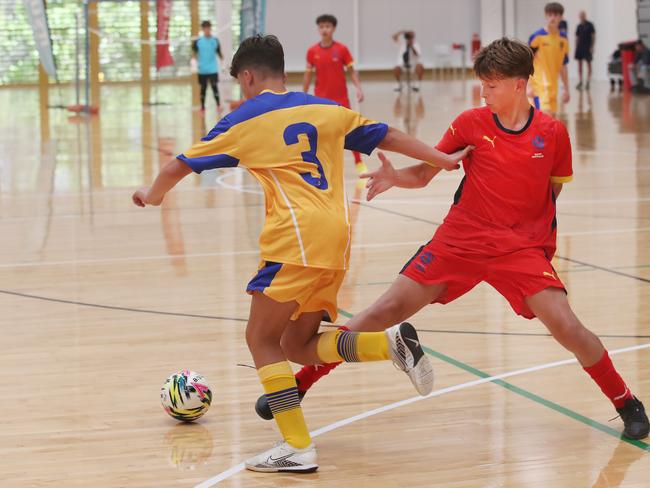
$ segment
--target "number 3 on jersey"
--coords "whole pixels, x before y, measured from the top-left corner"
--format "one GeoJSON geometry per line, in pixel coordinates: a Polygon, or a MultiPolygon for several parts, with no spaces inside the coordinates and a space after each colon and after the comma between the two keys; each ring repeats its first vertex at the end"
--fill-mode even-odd
{"type": "Polygon", "coordinates": [[[301,173],[301,177],[309,184],[321,190],[328,190],[328,183],[321,163],[316,156],[318,135],[316,127],[305,122],[289,125],[285,130],[283,135],[285,144],[289,145],[298,144],[298,135],[305,134],[308,138],[310,149],[301,153],[303,161],[317,165],[319,177],[314,177],[310,172],[301,173]]]}

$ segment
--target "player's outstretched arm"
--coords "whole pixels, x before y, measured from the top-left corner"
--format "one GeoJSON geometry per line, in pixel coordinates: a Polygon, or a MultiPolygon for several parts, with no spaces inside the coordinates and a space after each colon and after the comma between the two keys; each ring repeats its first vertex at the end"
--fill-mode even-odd
{"type": "Polygon", "coordinates": [[[568,78],[568,72],[567,65],[564,65],[560,73],[561,78],[563,86],[562,103],[568,103],[570,100],[570,92],[568,78]]]}
{"type": "Polygon", "coordinates": [[[360,177],[368,179],[366,186],[368,190],[366,198],[369,202],[376,196],[395,186],[403,188],[420,188],[426,186],[436,174],[437,174],[443,169],[434,167],[426,163],[422,163],[404,168],[400,169],[395,169],[389,159],[380,151],[378,155],[382,165],[376,170],[362,174],[360,177]]]}
{"type": "Polygon", "coordinates": [[[449,155],[442,152],[407,134],[390,126],[384,140],[376,147],[386,150],[396,152],[447,170],[459,169],[459,162],[470,152],[473,147],[469,146],[463,150],[449,155]]]}
{"type": "Polygon", "coordinates": [[[307,67],[304,74],[303,81],[303,92],[308,94],[311,83],[313,75],[313,69],[311,66],[307,66],[307,67]]]}
{"type": "Polygon", "coordinates": [[[145,187],[138,190],[132,195],[132,200],[135,205],[142,207],[149,205],[157,206],[161,204],[165,194],[175,186],[179,181],[192,172],[189,166],[179,159],[175,159],[162,168],[162,169],[151,187],[145,187]]]}
{"type": "Polygon", "coordinates": [[[356,96],[359,103],[363,102],[364,96],[361,86],[357,71],[352,66],[348,67],[348,71],[350,75],[351,80],[356,90],[356,96]]]}

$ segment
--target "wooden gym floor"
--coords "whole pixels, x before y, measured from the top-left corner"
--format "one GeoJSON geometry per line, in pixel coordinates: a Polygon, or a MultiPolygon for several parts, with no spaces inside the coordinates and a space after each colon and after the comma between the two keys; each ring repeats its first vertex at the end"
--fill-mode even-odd
{"type": "MultiPolygon", "coordinates": [[[[15,487],[261,487],[640,487],[649,486],[650,446],[644,442],[629,443],[619,439],[621,423],[608,401],[575,363],[557,363],[572,357],[546,335],[541,323],[517,318],[497,292],[483,285],[451,305],[428,307],[412,319],[433,359],[437,377],[434,396],[420,400],[404,375],[387,363],[346,365],[321,381],[303,402],[307,422],[318,434],[320,471],[308,476],[267,475],[241,472],[240,461],[269,447],[278,437],[273,424],[257,419],[252,406],[261,391],[243,336],[250,298],[242,291],[258,264],[257,237],[263,218],[263,198],[254,180],[239,169],[190,176],[158,208],[138,209],[129,202],[133,188],[150,182],[160,166],[217,122],[211,98],[205,124],[190,106],[189,86],[171,85],[156,88],[153,98],[167,103],[141,110],[138,86],[111,86],[103,88],[101,115],[88,123],[52,108],[48,119],[39,114],[36,90],[0,89],[0,123],[0,292],[2,352],[0,358],[4,412],[0,416],[0,486],[15,487]],[[192,368],[208,377],[215,397],[210,412],[194,425],[179,425],[160,409],[158,391],[167,375],[182,368],[192,368]]],[[[559,235],[555,265],[568,288],[575,311],[589,327],[602,336],[623,376],[642,400],[650,399],[650,97],[610,96],[607,85],[595,83],[591,94],[575,92],[563,115],[573,140],[575,181],[565,187],[558,204],[559,235]]],[[[462,174],[448,172],[420,191],[393,190],[370,204],[354,205],[356,222],[352,266],[340,294],[341,322],[372,303],[445,215],[462,174]]],[[[388,80],[365,83],[364,114],[408,130],[427,141],[436,142],[457,112],[479,103],[477,85],[473,80],[426,81],[421,95],[394,94],[388,80]]],[[[349,194],[359,196],[349,154],[349,194]]],[[[60,103],[70,103],[71,93],[63,88],[60,103]]]]}

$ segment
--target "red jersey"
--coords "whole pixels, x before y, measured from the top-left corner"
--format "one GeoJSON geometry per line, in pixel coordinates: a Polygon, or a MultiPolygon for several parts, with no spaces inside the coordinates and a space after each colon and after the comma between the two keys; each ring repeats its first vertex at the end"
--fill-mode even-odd
{"type": "Polygon", "coordinates": [[[348,99],[345,68],[353,65],[353,58],[346,46],[338,42],[334,42],[331,46],[324,48],[318,43],[310,47],[307,52],[307,62],[308,66],[314,68],[316,72],[315,91],[315,96],[329,99],[349,108],[350,104],[348,99]]]}
{"type": "Polygon", "coordinates": [[[488,107],[466,110],[455,119],[436,147],[447,154],[473,144],[475,148],[463,164],[465,175],[454,197],[454,202],[443,224],[435,233],[434,238],[467,253],[490,257],[498,256],[529,248],[542,248],[549,260],[554,255],[556,246],[555,200],[550,183],[564,183],[572,180],[572,164],[571,147],[567,131],[563,124],[550,116],[531,107],[530,117],[526,125],[519,131],[512,131],[503,127],[488,107]]]}

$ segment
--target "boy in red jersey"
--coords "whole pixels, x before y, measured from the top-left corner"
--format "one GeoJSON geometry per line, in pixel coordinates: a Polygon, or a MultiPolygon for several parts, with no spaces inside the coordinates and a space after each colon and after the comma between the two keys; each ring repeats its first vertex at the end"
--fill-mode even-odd
{"type": "MultiPolygon", "coordinates": [[[[315,70],[316,75],[314,95],[337,102],[344,107],[350,108],[350,102],[348,96],[346,80],[346,70],[349,74],[356,91],[357,102],[362,102],[364,97],[357,72],[354,69],[354,61],[348,47],[334,40],[333,35],[336,29],[337,23],[336,16],[325,14],[320,16],[315,20],[322,40],[311,46],[307,52],[307,64],[303,82],[303,92],[308,93],[315,70]]],[[[353,151],[356,169],[359,174],[365,173],[367,168],[359,152],[353,151]]]]}
{"type": "MultiPolygon", "coordinates": [[[[448,214],[429,242],[420,248],[406,264],[388,291],[372,305],[349,321],[346,328],[356,331],[380,330],[413,315],[429,303],[449,303],[469,291],[481,281],[487,282],[503,295],[516,313],[529,319],[538,317],[557,341],[576,356],[579,362],[613,404],[624,422],[623,436],[640,440],[648,435],[650,425],[642,404],[631,392],[616,370],[599,338],[583,326],[570,307],[565,290],[551,263],[556,247],[555,202],[564,184],[572,179],[571,147],[567,131],[561,122],[530,106],[526,95],[527,81],[533,70],[533,51],[523,43],[504,38],[494,42],[479,52],[475,60],[474,69],[482,84],[485,107],[467,110],[455,119],[436,147],[448,153],[469,145],[476,147],[463,162],[465,173],[448,214]]],[[[417,188],[426,186],[440,170],[423,164],[396,170],[380,152],[381,168],[368,174],[368,201],[392,187],[417,188]]],[[[318,379],[339,363],[306,366],[296,375],[302,395],[318,379]]],[[[282,345],[290,360],[301,362],[301,338],[296,330],[290,343],[282,345]]],[[[264,417],[264,403],[259,401],[255,408],[264,417]]]]}

